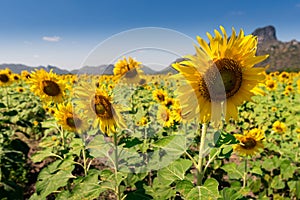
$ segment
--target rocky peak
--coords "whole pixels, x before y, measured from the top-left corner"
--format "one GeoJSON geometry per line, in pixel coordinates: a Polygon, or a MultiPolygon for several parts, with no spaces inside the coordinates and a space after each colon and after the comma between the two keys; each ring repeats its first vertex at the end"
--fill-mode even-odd
{"type": "Polygon", "coordinates": [[[262,28],[258,28],[251,34],[257,36],[258,38],[258,43],[267,43],[277,41],[276,32],[275,27],[270,25],[271,26],[267,26],[262,28]]]}

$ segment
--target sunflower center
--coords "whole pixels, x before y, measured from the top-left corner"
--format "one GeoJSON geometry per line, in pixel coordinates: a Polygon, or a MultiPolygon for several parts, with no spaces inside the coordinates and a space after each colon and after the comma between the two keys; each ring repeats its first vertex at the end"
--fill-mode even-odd
{"type": "Polygon", "coordinates": [[[76,124],[79,128],[80,126],[82,123],[82,122],[79,118],[75,117],[67,117],[66,122],[68,126],[72,128],[76,128],[76,124]]]}
{"type": "Polygon", "coordinates": [[[276,128],[277,132],[284,132],[282,127],[281,126],[277,126],[276,128]]]}
{"type": "Polygon", "coordinates": [[[5,74],[0,74],[0,81],[4,83],[7,83],[9,81],[9,77],[5,74]]]}
{"type": "Polygon", "coordinates": [[[256,143],[255,139],[251,138],[247,138],[243,141],[242,142],[242,148],[247,149],[247,150],[252,149],[256,146],[257,142],[256,143]]]}
{"type": "Polygon", "coordinates": [[[157,97],[159,101],[165,101],[165,97],[164,94],[157,94],[157,97]]]}
{"type": "Polygon", "coordinates": [[[169,120],[169,115],[167,113],[163,112],[161,115],[161,118],[164,120],[162,121],[166,121],[165,122],[169,120]]]}
{"type": "Polygon", "coordinates": [[[241,86],[242,82],[242,74],[240,64],[235,61],[231,59],[224,58],[217,61],[215,63],[220,72],[223,82],[225,89],[227,99],[237,93],[241,86]]]}
{"type": "Polygon", "coordinates": [[[61,92],[61,90],[59,86],[56,82],[48,80],[45,80],[41,83],[43,83],[43,92],[49,96],[58,96],[61,92]]]}
{"type": "Polygon", "coordinates": [[[218,70],[211,68],[207,70],[203,76],[200,81],[200,92],[205,98],[211,101],[223,101],[225,97],[223,86],[226,94],[226,99],[227,99],[235,95],[239,90],[241,86],[242,82],[242,72],[240,64],[234,60],[226,58],[224,58],[214,62],[218,70]],[[219,75],[221,76],[222,80],[218,80],[219,75]]]}
{"type": "Polygon", "coordinates": [[[274,86],[275,86],[273,82],[271,83],[269,83],[268,86],[270,88],[274,88],[274,86]]]}
{"type": "Polygon", "coordinates": [[[132,78],[136,77],[138,73],[137,73],[136,69],[132,69],[128,71],[127,71],[125,75],[126,78],[132,78]]]}
{"type": "Polygon", "coordinates": [[[93,100],[92,105],[92,107],[94,111],[97,115],[98,116],[104,118],[109,119],[113,118],[113,113],[112,106],[109,100],[105,97],[101,95],[96,95],[93,100]]]}

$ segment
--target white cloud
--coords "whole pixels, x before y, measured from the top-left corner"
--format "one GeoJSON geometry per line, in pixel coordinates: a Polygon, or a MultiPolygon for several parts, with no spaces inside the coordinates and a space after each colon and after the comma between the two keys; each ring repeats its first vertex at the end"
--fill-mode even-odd
{"type": "Polygon", "coordinates": [[[50,36],[45,36],[41,38],[45,41],[52,42],[59,42],[61,39],[61,37],[57,36],[48,37],[50,36]]]}
{"type": "Polygon", "coordinates": [[[34,54],[33,56],[34,58],[38,58],[41,57],[37,54],[34,54]]]}

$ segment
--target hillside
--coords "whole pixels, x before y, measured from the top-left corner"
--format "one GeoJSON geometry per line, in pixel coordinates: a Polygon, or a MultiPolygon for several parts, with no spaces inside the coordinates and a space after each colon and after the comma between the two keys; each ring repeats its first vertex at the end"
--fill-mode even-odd
{"type": "MultiPolygon", "coordinates": [[[[271,26],[265,26],[267,27],[257,28],[252,34],[258,37],[258,42],[257,55],[269,54],[269,58],[260,64],[260,66],[269,65],[268,71],[300,71],[300,42],[293,40],[287,42],[283,42],[277,39],[276,35],[276,31],[275,27],[271,26]]],[[[41,66],[36,67],[32,67],[21,64],[0,64],[0,69],[9,68],[15,73],[19,73],[23,70],[31,71],[35,69],[40,69],[42,68],[49,72],[52,69],[54,73],[61,74],[109,74],[107,75],[113,74],[113,70],[114,66],[111,64],[107,65],[91,66],[84,66],[79,69],[69,71],[58,67],[48,65],[47,67],[41,66]]],[[[176,73],[177,71],[171,67],[171,63],[169,66],[164,69],[160,71],[156,71],[144,65],[142,68],[145,74],[159,74],[176,73]]],[[[181,59],[179,58],[177,61],[181,59]]]]}
{"type": "Polygon", "coordinates": [[[300,67],[300,42],[296,41],[297,40],[292,40],[288,42],[283,42],[277,39],[275,27],[271,26],[266,26],[268,27],[259,28],[255,30],[252,34],[258,36],[258,44],[257,55],[269,54],[269,58],[260,65],[266,65],[266,64],[270,65],[268,71],[299,71],[300,67]]]}

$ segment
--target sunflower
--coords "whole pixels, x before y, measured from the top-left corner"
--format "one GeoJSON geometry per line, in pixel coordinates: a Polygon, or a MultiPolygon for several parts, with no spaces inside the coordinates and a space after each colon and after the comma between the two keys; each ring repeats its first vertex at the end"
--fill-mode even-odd
{"type": "Polygon", "coordinates": [[[174,122],[173,118],[172,113],[168,108],[164,106],[160,106],[157,112],[157,119],[160,124],[164,127],[171,127],[174,123],[174,122]]]}
{"type": "Polygon", "coordinates": [[[126,83],[139,83],[140,79],[140,75],[142,74],[141,65],[141,63],[137,61],[130,57],[129,56],[128,61],[124,56],[123,60],[118,60],[117,64],[116,62],[113,71],[114,75],[118,81],[119,80],[121,79],[126,83]]]}
{"type": "Polygon", "coordinates": [[[149,122],[149,118],[145,116],[143,117],[138,121],[136,123],[137,126],[146,126],[149,122]]]}
{"type": "Polygon", "coordinates": [[[283,133],[287,130],[287,128],[285,124],[285,123],[278,121],[277,121],[273,123],[272,128],[274,132],[282,134],[283,133]]]}
{"type": "Polygon", "coordinates": [[[57,105],[57,108],[55,113],[54,116],[58,123],[58,124],[62,125],[63,129],[74,132],[82,133],[87,127],[87,123],[83,116],[78,114],[74,112],[72,105],[69,101],[67,104],[61,103],[57,105]]]}
{"type": "Polygon", "coordinates": [[[28,81],[31,86],[31,90],[34,94],[38,96],[45,102],[52,102],[59,103],[63,101],[65,96],[65,91],[67,87],[66,82],[60,78],[57,74],[53,73],[52,70],[48,73],[43,69],[39,69],[41,70],[37,70],[31,74],[29,79],[28,81]]]}
{"type": "Polygon", "coordinates": [[[272,79],[268,80],[265,82],[266,89],[267,88],[268,90],[272,90],[271,91],[276,89],[277,87],[277,86],[276,82],[272,79]]]}
{"type": "Polygon", "coordinates": [[[255,128],[249,131],[244,131],[244,134],[234,134],[235,138],[241,143],[233,145],[233,150],[238,153],[238,154],[243,156],[254,155],[264,148],[262,141],[264,138],[264,133],[261,129],[255,128]]]}
{"type": "Polygon", "coordinates": [[[24,88],[23,87],[19,87],[16,89],[19,93],[23,93],[24,92],[24,88]]]}
{"type": "Polygon", "coordinates": [[[25,70],[21,71],[21,76],[24,81],[26,81],[31,77],[29,72],[25,70]]]}
{"type": "Polygon", "coordinates": [[[289,85],[285,87],[285,91],[292,92],[294,91],[293,86],[289,85]]]}
{"type": "Polygon", "coordinates": [[[109,95],[107,91],[103,88],[91,88],[89,84],[84,83],[75,90],[75,95],[78,96],[78,100],[76,102],[83,111],[87,113],[88,118],[92,120],[94,128],[99,127],[102,132],[108,134],[106,135],[111,135],[112,133],[116,133],[116,129],[124,127],[124,123],[118,108],[118,106],[114,105],[112,101],[112,95],[109,95]]]}
{"type": "Polygon", "coordinates": [[[220,117],[222,110],[222,102],[226,101],[226,112],[225,114],[227,122],[231,117],[237,119],[238,114],[237,107],[245,101],[249,101],[254,94],[253,90],[257,84],[265,79],[264,68],[254,68],[253,66],[266,59],[269,55],[260,56],[256,56],[257,38],[252,35],[245,36],[242,29],[237,37],[234,28],[229,39],[225,30],[222,26],[220,28],[222,32],[223,36],[215,29],[215,37],[212,37],[208,32],[209,44],[199,37],[197,39],[200,47],[195,46],[196,51],[196,55],[190,55],[185,57],[183,61],[171,65],[181,74],[176,76],[182,78],[188,82],[188,86],[183,86],[179,87],[179,94],[184,103],[187,105],[185,112],[189,112],[192,117],[200,116],[200,122],[208,122],[211,117],[220,117]],[[217,112],[212,113],[212,105],[215,110],[217,112]],[[195,95],[196,99],[190,97],[195,95]]]}
{"type": "Polygon", "coordinates": [[[282,72],[279,76],[279,80],[282,82],[287,82],[289,80],[290,76],[288,72],[282,72]]]}
{"type": "Polygon", "coordinates": [[[155,100],[160,103],[164,103],[166,100],[168,95],[167,94],[163,89],[157,89],[152,92],[153,98],[155,100]]]}
{"type": "Polygon", "coordinates": [[[7,68],[3,70],[0,70],[0,86],[7,86],[11,84],[12,84],[13,80],[10,69],[7,68]]]}

